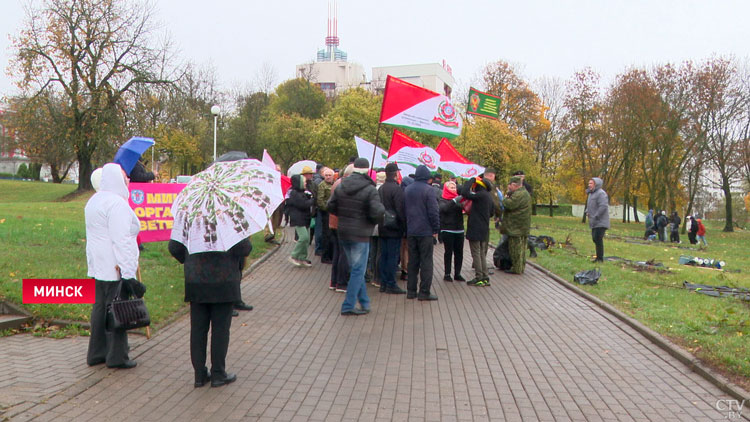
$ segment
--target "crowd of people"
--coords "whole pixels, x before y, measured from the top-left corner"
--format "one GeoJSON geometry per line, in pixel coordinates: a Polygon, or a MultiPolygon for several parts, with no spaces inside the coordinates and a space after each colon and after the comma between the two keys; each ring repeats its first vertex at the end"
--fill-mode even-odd
{"type": "MultiPolygon", "coordinates": [[[[683,243],[680,239],[679,229],[682,221],[677,211],[673,211],[668,217],[665,210],[655,211],[651,208],[646,216],[644,239],[654,241],[666,242],[668,232],[669,234],[669,241],[673,243],[683,243]]],[[[687,216],[685,219],[685,227],[690,244],[698,244],[702,242],[702,246],[708,246],[705,236],[706,229],[701,219],[694,216],[687,216]]]]}
{"type": "Polygon", "coordinates": [[[522,171],[516,172],[504,192],[495,186],[496,171],[488,167],[482,175],[461,182],[453,178],[443,183],[440,174],[431,172],[424,164],[416,167],[413,174],[402,175],[396,163],[390,163],[383,168],[371,169],[367,159],[353,157],[345,168],[339,172],[320,164],[315,170],[305,165],[298,174],[291,176],[292,186],[286,195],[284,207],[285,219],[295,232],[295,244],[288,261],[296,267],[312,267],[309,251],[320,257],[321,264],[331,264],[329,289],[347,294],[341,306],[341,315],[360,315],[370,312],[370,301],[365,287],[368,282],[386,294],[405,294],[408,299],[431,301],[438,299],[432,288],[434,247],[439,243],[443,245],[444,256],[443,281],[467,282],[468,286],[490,286],[490,270],[487,264],[487,254],[492,220],[509,245],[512,265],[504,271],[511,274],[523,274],[525,267],[525,255],[531,217],[531,198],[522,171]],[[464,242],[469,242],[474,277],[468,281],[462,275],[464,242]],[[404,288],[398,282],[406,281],[404,288]]]}

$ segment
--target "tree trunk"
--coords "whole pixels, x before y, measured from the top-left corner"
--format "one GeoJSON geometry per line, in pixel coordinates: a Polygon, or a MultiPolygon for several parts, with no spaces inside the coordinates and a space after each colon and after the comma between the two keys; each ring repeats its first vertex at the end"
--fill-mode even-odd
{"type": "Polygon", "coordinates": [[[637,195],[633,195],[632,200],[633,198],[633,207],[634,221],[637,223],[641,222],[639,220],[637,202],[637,195]]]}
{"type": "Polygon", "coordinates": [[[724,232],[733,232],[733,221],[732,204],[732,200],[729,181],[727,177],[723,177],[722,184],[722,189],[725,195],[725,210],[726,214],[724,232]]]}
{"type": "Polygon", "coordinates": [[[550,195],[549,208],[549,215],[550,217],[554,217],[553,206],[553,200],[552,195],[550,195]]]}
{"type": "Polygon", "coordinates": [[[80,192],[94,189],[91,183],[91,175],[93,171],[92,167],[91,158],[91,153],[84,151],[80,151],[77,153],[77,157],[79,165],[79,182],[77,191],[80,192]]]}

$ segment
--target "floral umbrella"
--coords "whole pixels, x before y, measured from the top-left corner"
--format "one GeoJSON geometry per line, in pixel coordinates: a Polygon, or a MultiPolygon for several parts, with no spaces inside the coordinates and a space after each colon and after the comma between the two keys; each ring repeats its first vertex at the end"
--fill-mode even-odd
{"type": "Polygon", "coordinates": [[[207,169],[193,176],[191,180],[175,199],[171,209],[174,217],[174,222],[171,238],[185,245],[190,253],[217,251],[226,251],[242,240],[263,229],[267,224],[271,215],[284,199],[281,192],[280,173],[264,165],[259,161],[252,158],[228,162],[216,162],[207,169]]]}

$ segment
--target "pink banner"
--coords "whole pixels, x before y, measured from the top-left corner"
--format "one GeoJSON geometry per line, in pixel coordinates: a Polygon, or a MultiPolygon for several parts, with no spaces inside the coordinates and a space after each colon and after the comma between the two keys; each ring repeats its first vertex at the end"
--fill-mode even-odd
{"type": "Polygon", "coordinates": [[[141,227],[139,238],[142,243],[162,241],[166,241],[170,239],[173,223],[173,217],[171,213],[171,206],[178,193],[187,185],[185,184],[143,183],[129,183],[130,192],[129,203],[140,221],[141,227]]]}

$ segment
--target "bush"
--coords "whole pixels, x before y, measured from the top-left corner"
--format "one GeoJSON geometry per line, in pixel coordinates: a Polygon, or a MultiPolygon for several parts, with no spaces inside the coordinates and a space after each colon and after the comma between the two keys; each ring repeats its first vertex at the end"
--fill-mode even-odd
{"type": "Polygon", "coordinates": [[[28,179],[29,177],[29,170],[26,164],[22,163],[18,168],[16,173],[16,177],[22,179],[28,179]]]}

